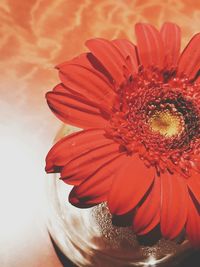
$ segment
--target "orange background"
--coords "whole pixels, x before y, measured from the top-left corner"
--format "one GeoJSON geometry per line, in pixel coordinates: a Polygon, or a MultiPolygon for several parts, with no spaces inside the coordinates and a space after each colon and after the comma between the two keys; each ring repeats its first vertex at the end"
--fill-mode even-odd
{"type": "Polygon", "coordinates": [[[53,116],[47,106],[44,98],[45,92],[51,89],[58,82],[57,71],[53,68],[56,64],[71,58],[85,50],[84,43],[87,39],[95,37],[104,37],[110,39],[120,37],[134,41],[134,23],[139,22],[149,22],[159,27],[166,21],[175,22],[181,26],[183,35],[182,44],[186,44],[192,35],[199,31],[200,21],[200,2],[195,0],[168,0],[164,1],[154,0],[54,0],[0,0],[0,7],[0,126],[1,162],[2,166],[1,173],[0,204],[1,215],[0,228],[0,266],[10,267],[37,266],[60,266],[49,241],[45,225],[45,210],[49,208],[45,203],[45,187],[44,158],[60,125],[59,121],[53,116]]]}

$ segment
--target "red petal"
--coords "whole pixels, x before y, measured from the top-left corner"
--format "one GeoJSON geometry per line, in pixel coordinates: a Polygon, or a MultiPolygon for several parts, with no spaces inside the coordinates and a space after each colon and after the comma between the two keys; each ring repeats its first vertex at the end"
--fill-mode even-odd
{"type": "Polygon", "coordinates": [[[154,183],[146,198],[142,204],[138,208],[133,220],[133,226],[134,232],[140,235],[142,235],[146,234],[152,230],[160,221],[160,177],[156,177],[154,181],[154,183]]]}
{"type": "Polygon", "coordinates": [[[164,53],[163,43],[159,31],[152,26],[148,24],[138,23],[135,27],[136,34],[138,46],[139,56],[142,65],[146,67],[147,66],[157,66],[161,68],[163,67],[164,53]]]}
{"type": "Polygon", "coordinates": [[[87,68],[88,69],[89,69],[96,73],[104,79],[105,79],[109,82],[112,83],[112,78],[110,75],[103,66],[98,60],[98,59],[93,56],[92,53],[84,53],[76,57],[69,61],[65,62],[62,63],[55,67],[57,67],[62,73],[62,70],[65,66],[70,64],[82,66],[87,68]]]}
{"type": "Polygon", "coordinates": [[[193,196],[189,196],[188,201],[188,216],[186,226],[186,232],[191,243],[194,247],[196,247],[200,248],[200,208],[199,206],[192,197],[193,196]]]}
{"type": "Polygon", "coordinates": [[[98,108],[91,102],[80,96],[78,96],[68,93],[67,90],[64,92],[65,88],[60,83],[53,92],[48,92],[46,95],[47,101],[49,106],[56,116],[60,119],[65,123],[71,124],[81,128],[89,128],[93,127],[98,128],[102,128],[106,126],[107,122],[102,116],[102,114],[98,108]]]}
{"type": "Polygon", "coordinates": [[[112,144],[108,144],[93,148],[88,151],[73,159],[67,164],[64,167],[61,172],[61,177],[66,183],[76,185],[80,184],[80,183],[91,175],[99,168],[107,162],[113,159],[117,156],[119,155],[119,144],[115,143],[110,143],[112,144]]]}
{"type": "Polygon", "coordinates": [[[167,238],[172,239],[178,236],[182,230],[185,224],[188,210],[188,193],[185,179],[181,177],[178,177],[174,175],[166,174],[161,175],[161,231],[163,236],[167,238]]]}
{"type": "Polygon", "coordinates": [[[163,41],[165,54],[166,55],[165,59],[165,63],[166,67],[171,68],[176,66],[179,56],[180,52],[181,40],[181,31],[180,27],[173,23],[166,22],[168,23],[164,23],[161,29],[161,36],[163,41]]]}
{"type": "Polygon", "coordinates": [[[90,53],[83,53],[74,58],[68,61],[66,61],[57,65],[56,68],[61,71],[62,71],[63,68],[65,68],[65,66],[70,64],[83,66],[89,68],[91,67],[91,65],[88,59],[88,54],[90,53]]]}
{"type": "Polygon", "coordinates": [[[109,41],[101,38],[97,38],[95,39],[87,40],[86,45],[97,59],[101,62],[108,72],[110,73],[117,85],[121,84],[124,80],[123,70],[123,66],[126,64],[124,59],[122,55],[112,42],[109,41]]]}
{"type": "Polygon", "coordinates": [[[144,164],[137,156],[129,158],[129,159],[124,167],[117,171],[117,174],[112,185],[108,200],[108,206],[112,214],[121,215],[129,211],[134,208],[143,197],[149,188],[152,183],[154,179],[154,172],[153,168],[147,168],[144,164]]]}
{"type": "Polygon", "coordinates": [[[111,85],[107,80],[102,78],[102,76],[98,74],[94,71],[85,67],[77,65],[68,64],[63,67],[62,68],[60,72],[60,78],[66,87],[68,87],[77,93],[81,94],[83,97],[99,105],[103,108],[107,109],[111,109],[116,97],[116,94],[115,94],[111,85]]]}
{"type": "Polygon", "coordinates": [[[128,40],[118,39],[117,39],[112,41],[113,43],[119,50],[122,54],[126,61],[129,56],[130,58],[131,65],[130,68],[131,73],[137,73],[138,71],[138,63],[137,58],[136,49],[135,45],[130,42],[128,40]]]}
{"type": "Polygon", "coordinates": [[[191,191],[194,195],[196,199],[199,203],[200,205],[200,174],[198,173],[193,173],[193,174],[187,181],[188,186],[191,191]]]}
{"type": "MultiPolygon", "coordinates": [[[[74,92],[68,88],[66,87],[61,83],[59,84],[58,84],[54,87],[52,91],[56,93],[58,92],[59,93],[64,93],[73,94],[74,92]]],[[[82,96],[80,94],[76,94],[78,96],[82,96]]]]}
{"type": "Polygon", "coordinates": [[[54,145],[49,152],[46,158],[46,171],[49,172],[60,172],[60,168],[58,167],[62,167],[68,163],[72,159],[77,157],[83,153],[85,153],[89,151],[93,148],[95,148],[99,146],[112,143],[114,141],[107,139],[104,135],[104,131],[100,129],[89,129],[83,131],[77,132],[63,138],[54,145]]]}
{"type": "Polygon", "coordinates": [[[108,162],[102,166],[91,176],[87,179],[82,182],[79,186],[75,186],[71,192],[69,198],[70,202],[75,205],[81,207],[86,207],[89,205],[95,205],[99,203],[107,200],[107,196],[113,181],[113,178],[115,174],[117,169],[122,165],[127,158],[125,155],[121,154],[122,155],[119,155],[114,159],[108,162]]]}
{"type": "Polygon", "coordinates": [[[178,74],[182,74],[183,73],[186,75],[191,79],[195,77],[200,68],[200,33],[199,33],[194,36],[193,37],[182,53],[180,59],[178,63],[178,74]]]}

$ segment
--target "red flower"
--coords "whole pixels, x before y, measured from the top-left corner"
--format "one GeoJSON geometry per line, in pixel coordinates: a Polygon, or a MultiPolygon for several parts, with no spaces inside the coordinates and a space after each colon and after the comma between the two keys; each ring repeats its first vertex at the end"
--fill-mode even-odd
{"type": "Polygon", "coordinates": [[[61,83],[46,95],[49,106],[56,116],[65,123],[74,125],[84,129],[60,140],[47,154],[46,172],[60,172],[63,181],[74,186],[69,196],[69,202],[78,207],[90,207],[106,200],[112,215],[122,215],[132,212],[132,224],[134,232],[140,235],[146,234],[159,224],[163,237],[171,239],[177,237],[184,228],[193,246],[200,246],[200,93],[200,79],[199,75],[200,63],[200,34],[195,35],[180,55],[180,29],[177,25],[170,23],[165,23],[162,27],[160,32],[150,25],[138,23],[136,27],[137,46],[126,40],[119,39],[111,41],[99,38],[87,41],[86,45],[91,52],[85,53],[74,59],[58,66],[61,83]]]}

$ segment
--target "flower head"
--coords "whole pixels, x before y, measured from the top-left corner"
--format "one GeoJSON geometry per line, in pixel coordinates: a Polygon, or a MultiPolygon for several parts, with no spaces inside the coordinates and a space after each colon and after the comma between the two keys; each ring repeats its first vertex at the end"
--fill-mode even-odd
{"type": "Polygon", "coordinates": [[[69,196],[69,202],[78,207],[89,207],[106,201],[113,216],[121,216],[125,214],[131,214],[133,231],[139,235],[146,234],[160,224],[161,233],[166,238],[172,239],[177,237],[184,229],[193,246],[200,246],[200,94],[200,79],[199,75],[200,63],[200,34],[195,35],[180,55],[180,47],[181,34],[178,26],[171,23],[165,23],[159,31],[149,24],[138,23],[136,27],[137,46],[126,40],[119,39],[110,41],[99,38],[87,41],[86,45],[90,51],[57,66],[61,81],[53,90],[46,95],[48,104],[57,117],[65,123],[74,125],[85,129],[65,137],[55,144],[48,154],[46,160],[46,172],[59,172],[63,181],[74,186],[69,196]]]}

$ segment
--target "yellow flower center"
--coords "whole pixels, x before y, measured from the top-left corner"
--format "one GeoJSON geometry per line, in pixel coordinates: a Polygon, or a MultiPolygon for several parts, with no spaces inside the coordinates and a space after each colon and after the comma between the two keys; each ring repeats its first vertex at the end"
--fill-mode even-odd
{"type": "Polygon", "coordinates": [[[173,113],[168,110],[164,110],[166,111],[158,111],[150,118],[148,124],[149,122],[150,129],[154,132],[156,132],[164,136],[169,138],[179,134],[181,133],[184,127],[184,122],[183,118],[180,113],[173,113]]]}

